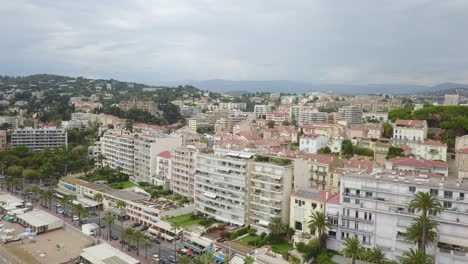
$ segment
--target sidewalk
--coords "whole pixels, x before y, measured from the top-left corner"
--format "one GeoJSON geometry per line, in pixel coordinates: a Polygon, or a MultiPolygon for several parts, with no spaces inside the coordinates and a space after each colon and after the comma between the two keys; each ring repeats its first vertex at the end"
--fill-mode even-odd
{"type": "MultiPolygon", "coordinates": [[[[138,260],[143,264],[154,264],[154,261],[152,261],[152,255],[148,252],[147,260],[145,257],[145,250],[140,244],[139,256],[136,255],[136,250],[127,251],[125,245],[122,249],[121,243],[120,245],[120,240],[108,240],[108,228],[101,228],[101,235],[95,237],[99,242],[97,243],[107,243],[111,245],[115,248],[132,257],[138,260]]],[[[72,221],[72,218],[66,217],[60,213],[57,213],[56,210],[50,209],[42,205],[38,202],[34,207],[45,211],[63,220],[65,224],[81,232],[81,229],[78,221],[72,221]]],[[[16,197],[25,200],[23,201],[28,201],[27,197],[24,197],[20,195],[15,193],[9,192],[5,189],[3,191],[8,193],[16,197]]]]}

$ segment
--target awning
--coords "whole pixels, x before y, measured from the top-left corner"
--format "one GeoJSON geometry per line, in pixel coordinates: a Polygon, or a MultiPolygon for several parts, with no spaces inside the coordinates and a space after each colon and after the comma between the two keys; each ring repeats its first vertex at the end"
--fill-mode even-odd
{"type": "Polygon", "coordinates": [[[99,203],[93,200],[87,198],[81,197],[77,199],[79,202],[85,205],[88,205],[90,207],[95,207],[99,205],[99,203]]]}
{"type": "Polygon", "coordinates": [[[227,153],[227,156],[236,157],[240,156],[239,155],[239,153],[236,153],[231,152],[227,153]]]}
{"type": "Polygon", "coordinates": [[[269,224],[269,222],[263,220],[259,220],[259,222],[258,223],[263,226],[268,226],[269,224]]]}
{"type": "Polygon", "coordinates": [[[54,195],[58,198],[62,199],[63,197],[64,199],[64,196],[60,194],[56,193],[54,195]]]}
{"type": "Polygon", "coordinates": [[[242,158],[247,158],[248,159],[252,157],[254,155],[250,154],[247,154],[243,153],[238,156],[242,158]]]}
{"type": "Polygon", "coordinates": [[[218,195],[209,192],[205,192],[204,195],[211,198],[215,199],[217,196],[218,195]]]}
{"type": "Polygon", "coordinates": [[[463,247],[468,247],[468,237],[450,235],[441,233],[440,235],[439,233],[439,242],[451,245],[463,247]]]}

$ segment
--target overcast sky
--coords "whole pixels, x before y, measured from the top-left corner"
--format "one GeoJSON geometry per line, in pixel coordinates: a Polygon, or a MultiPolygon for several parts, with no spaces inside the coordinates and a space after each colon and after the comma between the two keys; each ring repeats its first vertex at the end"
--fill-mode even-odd
{"type": "Polygon", "coordinates": [[[286,0],[214,0],[210,1],[186,0],[2,0],[0,6],[0,74],[23,75],[38,73],[50,73],[98,78],[111,78],[156,84],[160,82],[183,80],[227,79],[238,80],[293,80],[313,82],[363,83],[408,83],[431,84],[448,81],[468,83],[468,0],[387,0],[306,0],[302,1],[286,0]]]}

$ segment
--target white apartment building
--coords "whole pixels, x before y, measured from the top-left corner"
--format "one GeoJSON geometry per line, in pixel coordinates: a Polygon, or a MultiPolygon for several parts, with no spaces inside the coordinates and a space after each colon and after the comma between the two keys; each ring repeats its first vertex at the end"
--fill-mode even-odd
{"type": "Polygon", "coordinates": [[[394,133],[393,137],[396,142],[422,142],[427,138],[428,128],[426,120],[396,120],[393,125],[394,129],[394,133]]]}
{"type": "Polygon", "coordinates": [[[214,153],[197,153],[196,160],[195,187],[195,211],[224,222],[239,226],[245,225],[247,221],[248,195],[249,165],[253,154],[245,152],[237,152],[217,149],[214,153]]]}
{"type": "Polygon", "coordinates": [[[448,164],[445,162],[433,160],[427,160],[419,158],[409,157],[399,157],[395,158],[387,159],[386,165],[386,169],[390,170],[413,171],[424,173],[430,173],[439,174],[444,176],[448,176],[448,164]]]}
{"type": "Polygon", "coordinates": [[[304,135],[300,137],[299,148],[300,151],[304,151],[304,152],[316,154],[318,150],[323,148],[327,146],[328,142],[328,138],[324,136],[316,134],[304,134],[304,135]]]}
{"type": "Polygon", "coordinates": [[[11,133],[11,148],[15,148],[21,146],[25,146],[30,149],[36,151],[40,151],[46,148],[53,149],[65,147],[67,146],[67,132],[65,129],[53,128],[25,128],[23,129],[18,129],[11,133]]]}
{"type": "Polygon", "coordinates": [[[266,118],[264,118],[268,121],[272,121],[276,124],[274,125],[280,125],[285,121],[289,121],[289,115],[288,113],[278,112],[270,112],[266,114],[266,118]]]}
{"type": "Polygon", "coordinates": [[[254,113],[256,118],[262,118],[263,115],[265,115],[271,111],[271,106],[267,105],[255,105],[254,108],[254,113]]]}
{"type": "Polygon", "coordinates": [[[444,98],[444,105],[458,105],[459,103],[459,94],[446,94],[444,98]]]}
{"type": "MultiPolygon", "coordinates": [[[[414,176],[402,176],[395,173],[380,173],[376,174],[350,174],[341,176],[341,208],[339,224],[340,232],[337,237],[342,242],[349,237],[356,237],[368,248],[378,247],[383,249],[387,258],[397,260],[403,252],[416,247],[415,243],[405,240],[404,235],[406,229],[418,214],[407,206],[417,192],[429,192],[441,200],[444,210],[434,218],[439,223],[438,230],[438,243],[433,247],[428,247],[426,251],[434,257],[434,263],[443,264],[468,263],[468,212],[468,203],[464,196],[468,191],[468,183],[454,179],[435,177],[430,177],[426,175],[414,176]]],[[[337,250],[341,249],[343,243],[336,243],[337,250]]]]}
{"type": "Polygon", "coordinates": [[[17,129],[19,126],[23,124],[22,120],[23,119],[18,116],[0,116],[0,125],[5,124],[10,124],[13,129],[17,129]]]}
{"type": "Polygon", "coordinates": [[[299,112],[298,117],[298,121],[299,125],[312,124],[320,123],[324,123],[328,121],[328,114],[324,112],[320,112],[316,109],[312,109],[314,110],[304,110],[299,112]]]}
{"type": "Polygon", "coordinates": [[[171,169],[172,162],[171,157],[171,152],[169,151],[164,151],[160,153],[159,153],[156,158],[156,172],[152,180],[152,184],[158,186],[162,186],[166,189],[170,189],[171,169]]]}
{"type": "Polygon", "coordinates": [[[251,176],[249,182],[250,187],[249,198],[250,207],[249,208],[249,224],[256,229],[259,234],[263,232],[269,233],[268,226],[272,217],[281,217],[284,223],[289,224],[289,215],[290,195],[292,191],[293,179],[293,168],[292,161],[287,159],[262,156],[257,156],[251,166],[251,176]]]}
{"type": "Polygon", "coordinates": [[[446,162],[447,160],[447,146],[441,142],[439,141],[429,140],[425,140],[421,143],[407,143],[407,144],[411,149],[411,154],[419,158],[430,160],[438,160],[446,162]]]}
{"type": "Polygon", "coordinates": [[[195,166],[195,158],[197,151],[196,147],[190,146],[185,147],[181,147],[173,149],[171,155],[171,169],[170,188],[174,194],[179,195],[185,197],[189,199],[193,199],[194,195],[195,166]]]}
{"type": "Polygon", "coordinates": [[[289,110],[290,110],[290,119],[293,120],[297,121],[299,117],[299,115],[301,108],[299,105],[292,105],[289,110]]]}
{"type": "Polygon", "coordinates": [[[338,109],[338,120],[346,122],[347,125],[354,124],[358,124],[362,123],[363,109],[356,106],[343,106],[338,109]]]}
{"type": "Polygon", "coordinates": [[[164,151],[169,151],[176,147],[181,146],[182,142],[180,137],[173,136],[166,134],[156,132],[141,134],[133,134],[126,131],[118,130],[110,130],[105,132],[101,139],[101,153],[105,156],[104,165],[115,169],[119,169],[124,173],[131,175],[131,180],[137,182],[141,181],[148,182],[152,182],[156,172],[156,158],[158,154],[164,151]]]}
{"type": "Polygon", "coordinates": [[[363,121],[377,120],[382,123],[388,121],[388,112],[363,112],[363,113],[362,117],[363,121]]]}

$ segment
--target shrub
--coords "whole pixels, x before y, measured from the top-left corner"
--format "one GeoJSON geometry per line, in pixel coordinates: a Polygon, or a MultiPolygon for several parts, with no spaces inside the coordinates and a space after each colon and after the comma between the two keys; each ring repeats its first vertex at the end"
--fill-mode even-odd
{"type": "Polygon", "coordinates": [[[248,231],[249,235],[255,235],[257,231],[258,230],[254,228],[250,228],[248,231]]]}
{"type": "Polygon", "coordinates": [[[248,226],[243,228],[242,228],[235,231],[236,232],[231,233],[230,239],[233,240],[243,235],[247,234],[250,229],[250,227],[248,226]]]}
{"type": "Polygon", "coordinates": [[[226,231],[220,231],[219,235],[220,235],[221,238],[226,239],[230,238],[231,233],[230,233],[226,231]]]}
{"type": "Polygon", "coordinates": [[[329,255],[328,255],[326,250],[324,251],[317,257],[316,261],[320,264],[337,264],[337,263],[331,260],[329,255]]]}
{"type": "Polygon", "coordinates": [[[301,253],[303,253],[303,258],[308,261],[309,260],[313,258],[315,258],[320,254],[319,241],[317,240],[314,241],[307,244],[301,242],[297,243],[296,244],[296,249],[301,253]]]}

